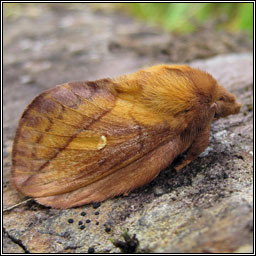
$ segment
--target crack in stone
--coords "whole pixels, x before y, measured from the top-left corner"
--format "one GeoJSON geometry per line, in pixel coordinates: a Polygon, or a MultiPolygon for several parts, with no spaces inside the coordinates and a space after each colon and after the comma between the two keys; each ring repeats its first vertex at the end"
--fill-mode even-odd
{"type": "Polygon", "coordinates": [[[10,237],[11,241],[12,241],[24,250],[25,253],[30,253],[30,252],[22,242],[21,240],[16,238],[12,236],[7,232],[5,228],[3,228],[3,232],[8,236],[9,239],[10,237]]]}

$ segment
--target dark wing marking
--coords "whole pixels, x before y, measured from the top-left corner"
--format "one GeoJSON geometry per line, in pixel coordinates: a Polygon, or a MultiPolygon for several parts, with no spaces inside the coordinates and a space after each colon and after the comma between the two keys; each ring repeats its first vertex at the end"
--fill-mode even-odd
{"type": "Polygon", "coordinates": [[[144,184],[158,174],[165,164],[158,164],[153,162],[153,155],[164,157],[163,148],[170,147],[172,151],[168,153],[166,157],[168,164],[178,152],[177,142],[172,141],[174,136],[170,131],[169,126],[165,123],[149,126],[137,122],[132,113],[137,107],[127,102],[119,100],[117,95],[111,89],[111,80],[99,80],[95,82],[81,82],[65,84],[45,92],[35,98],[25,111],[19,123],[13,147],[13,162],[11,178],[15,187],[24,194],[34,197],[40,197],[39,202],[56,207],[65,208],[93,201],[100,201],[112,196],[125,192],[144,184]],[[66,197],[61,207],[62,200],[56,200],[60,203],[56,206],[51,198],[58,197],[66,197]],[[93,197],[95,193],[87,194],[97,187],[98,192],[93,197]],[[127,174],[128,181],[119,180],[127,174]],[[136,175],[143,176],[137,183],[136,175]],[[113,188],[111,180],[117,183],[113,188]],[[129,182],[129,177],[136,180],[129,182]]]}

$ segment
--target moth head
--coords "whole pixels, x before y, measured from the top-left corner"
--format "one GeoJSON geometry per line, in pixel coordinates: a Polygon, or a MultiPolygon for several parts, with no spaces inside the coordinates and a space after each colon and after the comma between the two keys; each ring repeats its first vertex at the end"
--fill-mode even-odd
{"type": "Polygon", "coordinates": [[[217,119],[223,117],[225,117],[232,114],[236,114],[239,113],[241,106],[241,104],[236,101],[236,96],[231,93],[227,92],[222,86],[219,86],[219,92],[217,98],[215,102],[215,113],[214,118],[217,119]]]}

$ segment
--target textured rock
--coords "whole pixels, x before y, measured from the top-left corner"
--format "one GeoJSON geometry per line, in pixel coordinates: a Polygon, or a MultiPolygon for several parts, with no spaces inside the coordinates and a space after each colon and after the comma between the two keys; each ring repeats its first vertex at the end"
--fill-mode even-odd
{"type": "Polygon", "coordinates": [[[2,239],[3,245],[3,252],[4,252],[8,253],[7,252],[11,254],[18,253],[24,253],[24,249],[18,244],[16,243],[18,242],[13,239],[9,238],[6,232],[4,232],[3,237],[3,241],[2,239]]]}
{"type": "MultiPolygon", "coordinates": [[[[136,234],[139,241],[138,252],[197,253],[252,252],[253,240],[253,139],[252,82],[253,58],[251,53],[238,54],[238,53],[217,56],[204,60],[197,60],[190,63],[195,67],[199,67],[213,74],[226,88],[234,93],[242,104],[241,113],[213,123],[209,147],[197,159],[178,174],[170,167],[162,171],[158,177],[149,184],[132,192],[127,197],[121,196],[105,201],[96,209],[91,205],[65,210],[50,209],[31,201],[5,212],[3,217],[4,231],[3,249],[5,253],[29,252],[34,253],[87,253],[89,247],[94,247],[95,252],[120,252],[111,242],[110,239],[122,240],[122,233],[128,228],[131,235],[136,234]],[[79,221],[83,222],[80,226],[79,221]]],[[[9,185],[10,157],[11,147],[17,122],[23,110],[36,94],[56,84],[72,80],[91,79],[131,72],[142,66],[162,61],[162,56],[146,57],[132,51],[113,51],[108,47],[119,40],[116,39],[125,26],[127,34],[141,31],[144,27],[127,19],[117,16],[93,14],[89,10],[75,11],[56,10],[52,7],[44,12],[42,19],[35,17],[24,17],[19,19],[19,25],[13,21],[5,21],[4,62],[4,161],[4,209],[26,199],[15,191],[9,185]],[[38,26],[43,20],[44,24],[38,32],[38,26]],[[28,26],[32,19],[35,26],[28,26]],[[77,14],[75,20],[73,11],[77,14]],[[81,31],[80,26],[86,28],[81,31]],[[57,30],[55,24],[59,24],[57,30]]],[[[168,43],[168,36],[163,34],[164,48],[168,43]]],[[[156,45],[147,44],[147,51],[156,45]]],[[[148,32],[146,40],[150,40],[150,33],[148,32]]]]}

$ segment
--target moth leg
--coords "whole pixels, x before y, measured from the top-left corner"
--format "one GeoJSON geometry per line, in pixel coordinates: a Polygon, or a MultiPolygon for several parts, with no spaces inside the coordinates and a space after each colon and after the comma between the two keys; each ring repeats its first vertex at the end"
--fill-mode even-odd
{"type": "Polygon", "coordinates": [[[186,157],[184,158],[180,164],[174,167],[177,172],[181,170],[182,168],[186,166],[196,158],[203,152],[208,145],[209,141],[210,131],[210,125],[211,124],[207,125],[205,129],[198,134],[196,138],[192,143],[189,149],[188,149],[186,157]]]}

